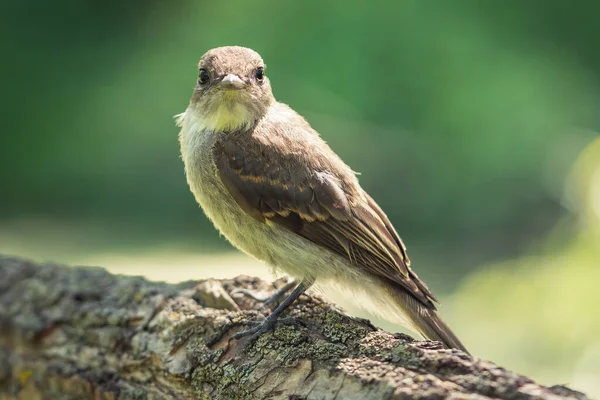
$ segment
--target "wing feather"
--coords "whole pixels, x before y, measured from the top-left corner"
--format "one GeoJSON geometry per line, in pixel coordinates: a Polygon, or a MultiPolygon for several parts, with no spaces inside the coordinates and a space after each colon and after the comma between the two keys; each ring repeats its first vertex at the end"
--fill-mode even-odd
{"type": "Polygon", "coordinates": [[[260,222],[271,221],[345,258],[351,263],[373,274],[401,285],[418,300],[429,307],[434,307],[435,298],[427,287],[409,267],[410,263],[403,243],[387,217],[373,199],[361,189],[352,171],[343,162],[333,163],[328,160],[338,157],[323,143],[329,154],[317,153],[308,157],[307,151],[311,143],[302,143],[302,137],[296,137],[294,142],[286,142],[280,137],[274,140],[268,136],[250,137],[237,137],[237,141],[230,137],[217,143],[213,154],[220,179],[231,195],[244,211],[260,222]]]}

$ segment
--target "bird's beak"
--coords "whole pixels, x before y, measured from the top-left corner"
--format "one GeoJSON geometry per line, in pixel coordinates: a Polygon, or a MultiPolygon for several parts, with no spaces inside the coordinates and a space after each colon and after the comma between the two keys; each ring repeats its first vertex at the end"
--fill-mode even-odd
{"type": "Polygon", "coordinates": [[[242,89],[245,85],[245,84],[237,75],[233,74],[228,74],[221,80],[220,84],[223,88],[237,90],[242,89]]]}

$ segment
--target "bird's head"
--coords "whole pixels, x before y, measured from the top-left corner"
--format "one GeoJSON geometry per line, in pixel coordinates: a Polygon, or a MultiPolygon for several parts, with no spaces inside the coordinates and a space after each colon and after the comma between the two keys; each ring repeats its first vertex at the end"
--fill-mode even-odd
{"type": "Polygon", "coordinates": [[[265,73],[265,65],[260,55],[251,49],[237,46],[228,46],[211,49],[202,56],[199,63],[198,78],[190,104],[191,110],[206,128],[216,131],[231,131],[249,128],[265,114],[269,106],[274,100],[269,80],[265,73]]]}

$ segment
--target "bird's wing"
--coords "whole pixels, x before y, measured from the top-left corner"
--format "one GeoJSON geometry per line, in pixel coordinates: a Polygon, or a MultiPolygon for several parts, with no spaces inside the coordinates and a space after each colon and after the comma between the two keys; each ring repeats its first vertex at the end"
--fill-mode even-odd
{"type": "Polygon", "coordinates": [[[361,189],[352,171],[343,163],[331,163],[332,158],[338,159],[325,143],[321,146],[316,146],[310,141],[321,140],[316,134],[312,136],[301,136],[290,139],[266,135],[258,140],[224,140],[215,147],[214,158],[221,181],[241,208],[260,222],[271,221],[345,258],[354,265],[380,277],[400,284],[424,304],[433,308],[435,298],[426,286],[411,269],[404,245],[386,216],[373,199],[361,189]]]}

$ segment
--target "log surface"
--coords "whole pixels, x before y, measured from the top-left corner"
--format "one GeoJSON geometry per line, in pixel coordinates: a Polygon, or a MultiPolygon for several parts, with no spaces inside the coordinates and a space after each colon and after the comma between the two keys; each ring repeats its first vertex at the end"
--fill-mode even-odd
{"type": "Polygon", "coordinates": [[[245,322],[264,316],[260,302],[239,291],[246,288],[264,297],[285,283],[282,279],[271,284],[245,275],[227,280],[207,280],[170,284],[148,281],[141,277],[113,275],[99,267],[68,267],[48,263],[40,264],[16,258],[0,256],[0,399],[361,399],[586,399],[585,395],[562,386],[545,387],[528,378],[455,350],[442,349],[439,343],[414,340],[406,335],[389,333],[375,328],[368,321],[349,317],[316,295],[302,296],[288,313],[302,324],[281,326],[271,333],[264,334],[252,345],[231,338],[235,333],[248,327],[245,322]]]}

